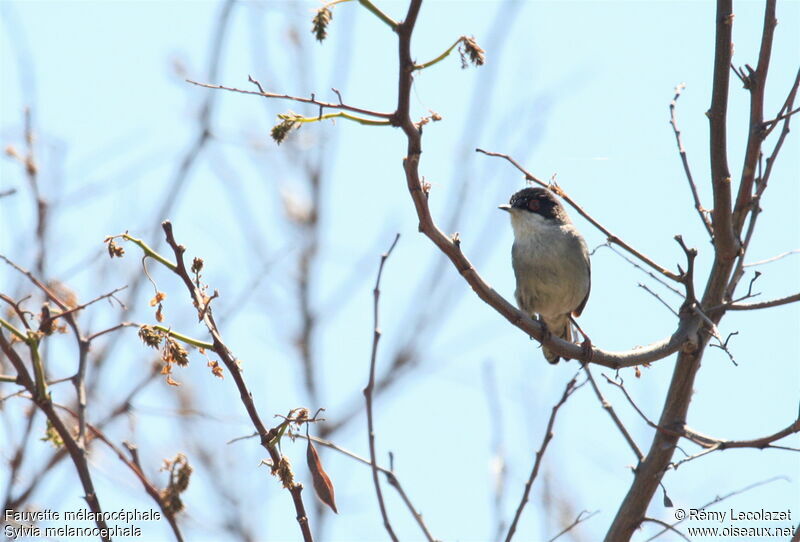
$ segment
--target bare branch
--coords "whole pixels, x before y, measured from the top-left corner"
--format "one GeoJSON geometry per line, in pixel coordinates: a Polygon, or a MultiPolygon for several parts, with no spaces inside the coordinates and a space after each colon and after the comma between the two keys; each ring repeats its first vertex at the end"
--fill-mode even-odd
{"type": "MultiPolygon", "coordinates": [[[[746,492],[750,490],[770,483],[779,480],[788,480],[784,477],[779,476],[757,482],[734,491],[722,496],[717,496],[710,501],[696,508],[701,509],[705,509],[710,507],[729,498],[746,492]]],[[[646,542],[650,542],[671,529],[666,528],[645,541],[646,542]]],[[[685,518],[669,525],[670,527],[674,527],[687,519],[688,515],[685,518]]]]}
{"type": "Polygon", "coordinates": [[[681,271],[681,281],[684,285],[686,292],[684,304],[681,310],[686,310],[696,304],[697,300],[695,295],[694,282],[694,264],[697,254],[697,250],[693,248],[688,248],[681,235],[676,235],[674,238],[681,247],[685,254],[687,259],[687,268],[686,272],[681,271]]]}
{"type": "Polygon", "coordinates": [[[734,258],[739,249],[732,223],[731,178],[727,155],[727,112],[732,51],[731,43],[734,16],[732,8],[732,0],[719,0],[717,4],[716,17],[716,35],[711,106],[706,114],[710,123],[710,143],[711,177],[714,199],[714,209],[712,215],[712,221],[717,257],[726,261],[734,258]]]}
{"type": "MultiPolygon", "coordinates": [[[[692,429],[685,424],[671,428],[658,425],[648,418],[635,403],[622,382],[618,382],[603,374],[607,382],[617,387],[622,391],[629,403],[647,424],[658,431],[671,436],[684,438],[706,449],[706,451],[696,456],[704,455],[710,451],[738,448],[755,448],[759,449],[772,448],[795,450],[794,448],[773,445],[772,443],[792,434],[800,433],[800,417],[786,427],[767,436],[744,440],[726,440],[707,436],[692,429]]],[[[679,464],[695,458],[695,456],[691,456],[672,466],[676,467],[679,464]]]]}
{"type": "Polygon", "coordinates": [[[763,265],[769,263],[782,259],[790,255],[796,254],[800,254],[800,249],[796,249],[787,251],[776,256],[763,260],[758,261],[743,265],[744,268],[763,265]]]}
{"type": "MultiPolygon", "coordinates": [[[[759,154],[759,175],[755,180],[756,190],[750,202],[749,215],[749,220],[744,242],[734,272],[727,289],[727,297],[731,298],[744,272],[744,260],[755,230],[756,222],[761,212],[760,204],[762,196],[767,187],[777,157],[789,132],[789,124],[791,119],[788,115],[783,121],[783,127],[773,150],[766,160],[766,168],[764,172],[760,172],[761,156],[759,154]]],[[[800,68],[798,71],[794,83],[782,110],[791,108],[793,104],[800,85],[800,68]]]]}
{"type": "MultiPolygon", "coordinates": [[[[598,246],[599,248],[604,246],[608,248],[635,268],[641,271],[658,282],[663,286],[671,291],[681,298],[685,297],[683,293],[665,280],[649,270],[643,267],[628,257],[608,242],[598,246]]],[[[593,256],[594,251],[592,253],[593,256]]]]}
{"type": "Polygon", "coordinates": [[[655,523],[662,526],[666,530],[671,531],[677,534],[681,537],[688,542],[692,542],[690,538],[689,538],[681,532],[671,525],[661,520],[648,517],[643,518],[643,522],[650,522],[655,523]]]}
{"type": "Polygon", "coordinates": [[[677,312],[658,294],[652,290],[646,285],[643,283],[638,283],[637,286],[643,289],[649,293],[664,305],[671,313],[677,317],[679,316],[678,312],[677,312]]]}
{"type": "MultiPolygon", "coordinates": [[[[718,0],[715,18],[716,37],[711,106],[707,114],[710,122],[710,153],[711,181],[714,198],[712,221],[715,253],[706,283],[705,290],[694,314],[706,307],[715,307],[705,313],[715,327],[726,312],[719,306],[730,299],[726,294],[736,258],[742,252],[738,232],[734,231],[732,213],[731,175],[728,167],[727,144],[727,112],[732,44],[733,13],[731,0],[718,0]]],[[[647,508],[652,499],[677,447],[680,437],[660,430],[655,433],[646,457],[637,470],[633,481],[605,537],[606,542],[629,540],[646,516],[647,508]]],[[[678,356],[657,426],[668,428],[680,427],[686,419],[692,398],[695,380],[710,337],[710,333],[698,333],[696,346],[682,350],[678,356]]],[[[705,323],[704,328],[708,331],[714,328],[705,323]]],[[[772,43],[765,37],[761,43],[772,43]]]]}
{"type": "Polygon", "coordinates": [[[752,209],[751,202],[753,187],[758,161],[761,154],[761,147],[765,136],[764,123],[764,101],[767,78],[771,56],[775,28],[777,24],[776,11],[776,0],[766,0],[762,36],[757,67],[749,74],[746,87],[750,94],[750,104],[749,131],[740,183],[732,218],[734,235],[741,235],[747,213],[752,209]]]}
{"type": "Polygon", "coordinates": [[[669,467],[676,470],[683,464],[714,452],[718,450],[718,446],[712,446],[692,455],[687,456],[677,461],[670,463],[669,467]]]}
{"type": "MultiPolygon", "coordinates": [[[[425,537],[428,542],[435,542],[435,539],[429,531],[427,526],[424,521],[421,513],[417,511],[410,499],[405,492],[394,470],[387,469],[340,446],[329,440],[311,436],[307,436],[300,434],[295,434],[294,438],[308,439],[314,442],[332,449],[357,461],[365,465],[376,468],[387,477],[387,482],[396,490],[421,529],[425,537]]],[[[248,437],[239,437],[242,438],[250,438],[248,437]]]]}
{"type": "Polygon", "coordinates": [[[783,305],[800,301],[800,293],[796,293],[782,298],[757,303],[741,304],[732,304],[725,306],[726,310],[754,310],[773,307],[783,305]]]}
{"type": "MultiPolygon", "coordinates": [[[[98,438],[114,452],[123,464],[127,466],[139,480],[145,490],[158,505],[171,527],[178,542],[183,542],[183,537],[176,520],[175,515],[166,505],[159,491],[145,475],[140,465],[136,448],[128,444],[128,448],[132,456],[132,460],[129,460],[121,449],[114,444],[100,429],[88,423],[87,426],[94,436],[98,438]]],[[[56,407],[67,412],[77,419],[78,414],[65,406],[59,404],[55,404],[56,407]]]]}
{"type": "Polygon", "coordinates": [[[375,447],[375,438],[372,403],[373,399],[373,391],[375,383],[375,372],[378,344],[381,334],[379,323],[379,311],[380,283],[385,262],[391,254],[400,237],[398,232],[387,252],[382,255],[373,292],[374,299],[373,310],[374,329],[368,383],[363,392],[365,397],[368,428],[369,447],[373,481],[380,510],[385,528],[391,539],[395,542],[399,540],[392,527],[385,506],[378,476],[375,447]]]}
{"type": "Polygon", "coordinates": [[[86,337],[86,341],[90,343],[95,339],[99,337],[108,333],[111,333],[125,327],[138,327],[139,325],[135,323],[131,322],[122,322],[109,328],[100,331],[90,335],[86,337]]]}
{"type": "Polygon", "coordinates": [[[16,301],[10,297],[5,294],[0,293],[0,299],[6,302],[14,311],[17,315],[26,330],[32,330],[27,320],[26,313],[19,305],[24,301],[16,301]]]}
{"type": "Polygon", "coordinates": [[[679,437],[682,436],[681,432],[660,426],[647,417],[634,401],[624,386],[624,383],[620,380],[619,382],[612,379],[603,373],[602,375],[608,383],[617,387],[622,391],[629,403],[644,421],[652,428],[656,430],[675,437],[679,437]]]}
{"type": "Polygon", "coordinates": [[[592,375],[588,365],[584,365],[583,368],[594,391],[603,408],[607,412],[614,422],[617,427],[620,431],[639,462],[645,457],[614,410],[611,404],[603,395],[596,383],[592,375]]]}
{"type": "Polygon", "coordinates": [[[81,451],[85,450],[86,444],[85,436],[86,430],[86,396],[85,383],[86,365],[90,344],[82,334],[74,314],[66,302],[57,295],[32,273],[0,253],[0,258],[16,270],[25,276],[51,301],[61,309],[69,326],[73,331],[78,347],[78,367],[73,380],[78,400],[78,437],[76,443],[81,451]]]}
{"type": "MultiPolygon", "coordinates": [[[[172,225],[168,220],[161,224],[166,236],[166,243],[171,247],[176,259],[175,267],[170,269],[181,278],[188,290],[191,298],[199,316],[211,335],[213,340],[214,351],[224,363],[232,377],[239,391],[241,400],[255,429],[259,435],[261,444],[269,453],[272,461],[273,469],[284,463],[276,444],[278,434],[275,429],[267,430],[261,419],[255,406],[252,393],[245,382],[239,364],[223,340],[214,320],[213,314],[203,292],[193,281],[184,263],[184,256],[185,248],[177,243],[173,235],[172,225]]],[[[303,486],[296,481],[286,486],[292,497],[297,514],[297,520],[305,542],[312,542],[313,538],[301,494],[303,486]]]]}
{"type": "Polygon", "coordinates": [[[553,542],[574,528],[581,523],[586,521],[599,513],[599,510],[590,513],[585,510],[581,511],[573,522],[549,540],[548,542],[553,542]]]}
{"type": "Polygon", "coordinates": [[[389,120],[393,114],[374,111],[347,105],[343,103],[337,103],[320,101],[315,98],[306,98],[282,94],[271,93],[264,91],[259,82],[250,76],[249,81],[258,86],[259,90],[254,91],[219,85],[208,84],[186,79],[186,82],[201,87],[206,88],[259,96],[275,99],[283,99],[301,103],[305,103],[317,106],[323,108],[343,110],[389,120]]]}
{"type": "MultiPolygon", "coordinates": [[[[770,177],[774,164],[786,138],[790,131],[790,126],[791,116],[786,116],[782,119],[783,125],[781,131],[772,153],[766,160],[766,168],[762,176],[762,184],[766,185],[770,177]]],[[[793,85],[786,100],[786,109],[791,108],[794,104],[797,94],[800,89],[800,69],[798,69],[793,85]]],[[[760,187],[762,194],[764,189],[760,187]]]]}
{"type": "Polygon", "coordinates": [[[710,220],[708,216],[709,211],[702,206],[697,189],[690,167],[685,149],[682,141],[681,134],[677,124],[676,109],[677,101],[682,91],[686,86],[684,82],[675,87],[675,94],[669,106],[670,114],[670,123],[673,129],[679,153],[687,180],[689,184],[694,202],[695,208],[710,238],[714,239],[710,220]]]}
{"type": "MultiPolygon", "coordinates": [[[[171,210],[181,200],[180,196],[201,156],[208,148],[214,133],[214,115],[217,108],[219,93],[207,92],[200,103],[196,117],[195,133],[190,143],[182,154],[175,171],[168,183],[161,197],[161,205],[151,216],[155,218],[154,229],[160,226],[162,220],[169,215],[171,210]]],[[[232,15],[236,0],[224,0],[221,4],[214,23],[210,43],[210,52],[205,71],[208,80],[216,80],[220,71],[223,50],[234,19],[232,15]]],[[[130,305],[137,299],[146,275],[138,273],[131,282],[127,297],[130,305]]],[[[113,338],[106,349],[107,355],[120,343],[116,339],[119,335],[113,338]]],[[[160,235],[153,239],[153,247],[158,250],[162,241],[160,235]]]]}
{"type": "Polygon", "coordinates": [[[567,384],[563,393],[559,401],[552,408],[550,417],[547,424],[544,437],[541,446],[537,452],[533,467],[528,480],[525,485],[522,497],[505,539],[505,542],[510,542],[515,534],[518,523],[525,506],[528,501],[531,488],[538,474],[542,459],[548,445],[553,436],[553,429],[557,412],[570,396],[574,392],[586,383],[586,381],[576,386],[576,377],[573,377],[567,384]]]}
{"type": "MultiPolygon", "coordinates": [[[[684,426],[683,431],[685,437],[693,442],[706,448],[713,448],[721,450],[733,448],[754,448],[758,449],[773,448],[779,448],[771,444],[792,434],[800,433],[800,417],[788,426],[772,434],[762,437],[744,440],[726,440],[709,437],[691,429],[691,428],[684,426]]],[[[779,447],[782,449],[796,450],[797,449],[786,447],[779,447]]]]}
{"type": "MultiPolygon", "coordinates": [[[[114,295],[119,292],[126,289],[128,286],[126,285],[115,289],[105,294],[100,295],[85,303],[53,315],[50,321],[54,321],[69,314],[77,312],[105,298],[115,299],[114,295]]],[[[118,300],[117,300],[124,309],[125,306],[118,300]]]]}
{"type": "Polygon", "coordinates": [[[358,0],[359,4],[366,8],[369,11],[393,30],[396,31],[398,30],[399,24],[387,15],[374,5],[374,3],[369,0],[358,0]]]}
{"type": "Polygon", "coordinates": [[[795,109],[786,113],[779,114],[776,118],[764,122],[765,130],[769,133],[773,127],[777,125],[780,121],[786,119],[791,116],[800,112],[800,108],[795,108],[795,109]]]}
{"type": "Polygon", "coordinates": [[[44,413],[66,448],[72,460],[85,493],[84,497],[91,510],[95,515],[95,523],[101,531],[100,538],[105,541],[110,542],[108,535],[102,533],[108,533],[108,528],[102,514],[102,510],[96,493],[83,449],[76,441],[72,434],[55,411],[54,406],[49,396],[40,397],[24,363],[6,339],[1,329],[0,332],[0,348],[13,365],[23,386],[30,392],[34,403],[44,413]]]}

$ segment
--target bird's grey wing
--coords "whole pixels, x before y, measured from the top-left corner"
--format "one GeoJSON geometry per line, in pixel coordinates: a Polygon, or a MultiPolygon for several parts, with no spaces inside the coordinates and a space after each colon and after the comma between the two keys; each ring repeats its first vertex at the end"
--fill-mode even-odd
{"type": "Polygon", "coordinates": [[[573,311],[573,315],[576,317],[580,316],[588,301],[589,296],[591,289],[591,267],[590,260],[587,248],[584,241],[583,246],[584,254],[586,259],[587,271],[589,282],[586,295],[583,300],[577,308],[573,311]]]}

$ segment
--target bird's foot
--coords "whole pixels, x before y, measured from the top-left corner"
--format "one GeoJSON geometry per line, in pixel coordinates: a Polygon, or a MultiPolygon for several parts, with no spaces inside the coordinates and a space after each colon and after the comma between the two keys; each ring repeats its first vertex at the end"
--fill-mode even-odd
{"type": "Polygon", "coordinates": [[[556,364],[561,359],[560,356],[549,350],[545,345],[545,344],[550,342],[553,336],[553,334],[544,320],[540,318],[538,321],[542,324],[542,337],[540,341],[542,350],[545,358],[550,364],[556,364]]]}
{"type": "Polygon", "coordinates": [[[552,337],[552,333],[547,325],[544,320],[540,318],[538,321],[541,324],[543,331],[541,342],[542,344],[545,342],[549,341],[552,337]]]}
{"type": "Polygon", "coordinates": [[[570,319],[583,338],[583,340],[580,344],[585,363],[591,362],[593,355],[593,346],[591,340],[587,334],[585,333],[572,316],[570,316],[570,319]]]}

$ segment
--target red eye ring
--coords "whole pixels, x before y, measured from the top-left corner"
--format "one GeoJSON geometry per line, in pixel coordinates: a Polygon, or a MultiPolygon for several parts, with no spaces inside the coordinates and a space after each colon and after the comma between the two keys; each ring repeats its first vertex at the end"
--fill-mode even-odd
{"type": "Polygon", "coordinates": [[[538,199],[532,199],[528,201],[527,206],[528,210],[532,211],[533,212],[538,212],[540,208],[540,203],[538,199]]]}

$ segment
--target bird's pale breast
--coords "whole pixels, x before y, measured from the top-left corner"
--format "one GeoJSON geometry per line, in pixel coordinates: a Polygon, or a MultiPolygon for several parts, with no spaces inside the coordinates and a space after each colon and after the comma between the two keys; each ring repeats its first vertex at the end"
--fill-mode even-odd
{"type": "Polygon", "coordinates": [[[524,236],[517,236],[512,248],[512,259],[517,282],[516,298],[519,307],[530,314],[537,313],[552,318],[570,313],[579,307],[588,293],[589,283],[588,255],[585,243],[571,224],[550,225],[529,230],[524,236]]]}

